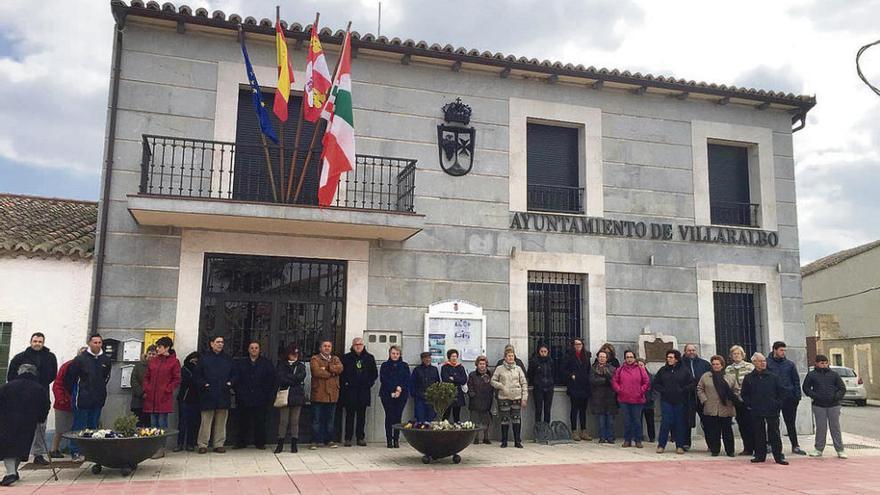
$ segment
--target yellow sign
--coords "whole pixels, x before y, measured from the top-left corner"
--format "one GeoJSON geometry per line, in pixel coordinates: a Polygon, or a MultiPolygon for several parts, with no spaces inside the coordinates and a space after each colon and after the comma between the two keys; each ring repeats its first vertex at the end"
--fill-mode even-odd
{"type": "Polygon", "coordinates": [[[144,331],[144,350],[151,345],[155,345],[157,340],[163,337],[168,337],[174,340],[174,330],[164,329],[150,329],[144,331]]]}

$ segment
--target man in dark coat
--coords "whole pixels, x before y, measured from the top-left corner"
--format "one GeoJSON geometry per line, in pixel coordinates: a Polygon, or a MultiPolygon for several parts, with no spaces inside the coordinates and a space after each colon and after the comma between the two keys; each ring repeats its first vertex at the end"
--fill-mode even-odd
{"type": "MultiPolygon", "coordinates": [[[[58,368],[56,356],[45,345],[45,335],[37,331],[31,337],[29,347],[12,358],[8,368],[7,382],[10,382],[16,378],[19,367],[23,364],[33,364],[37,370],[38,382],[45,388],[47,399],[49,395],[49,389],[57,374],[58,368]]],[[[47,466],[48,462],[44,456],[48,455],[45,438],[46,434],[46,425],[44,421],[37,425],[30,453],[34,456],[34,464],[47,466]]]]}
{"type": "Polygon", "coordinates": [[[780,379],[782,386],[786,389],[787,397],[783,403],[781,411],[791,445],[792,453],[806,456],[806,452],[799,445],[796,426],[797,410],[802,396],[800,384],[800,376],[795,363],[786,358],[786,342],[778,341],[773,343],[773,351],[771,357],[767,362],[767,369],[780,379]]]}
{"type": "Polygon", "coordinates": [[[767,444],[769,439],[775,463],[788,466],[783,454],[779,428],[779,416],[782,405],[788,395],[778,376],[767,370],[767,361],[764,355],[756,352],[751,359],[756,369],[744,377],[741,394],[742,399],[750,411],[755,427],[755,445],[754,458],[750,461],[757,463],[765,462],[767,454],[767,444]]]}
{"type": "Polygon", "coordinates": [[[432,364],[430,352],[422,352],[420,355],[421,363],[413,369],[410,382],[411,395],[414,399],[414,415],[417,422],[428,422],[434,420],[436,413],[426,399],[426,391],[428,387],[434,383],[440,382],[439,370],[432,364]]]}
{"type": "Polygon", "coordinates": [[[235,389],[238,418],[238,432],[236,444],[234,448],[239,449],[246,448],[249,431],[253,429],[254,444],[257,449],[261,450],[265,449],[266,439],[267,414],[270,406],[274,402],[275,380],[275,370],[270,360],[261,355],[260,342],[254,341],[248,345],[248,358],[238,360],[236,364],[235,377],[236,375],[235,389]]]}
{"type": "Polygon", "coordinates": [[[7,474],[0,482],[0,486],[9,486],[19,479],[18,470],[19,458],[28,456],[34,437],[34,431],[38,423],[45,423],[50,405],[49,398],[39,381],[37,368],[31,364],[23,364],[15,370],[16,378],[0,387],[0,457],[4,462],[7,474]]]}
{"type": "Polygon", "coordinates": [[[213,435],[214,452],[225,453],[226,425],[228,411],[231,406],[231,391],[235,384],[234,366],[232,358],[223,352],[225,342],[223,336],[213,336],[209,342],[210,351],[202,353],[194,371],[193,380],[199,391],[199,401],[201,412],[201,420],[197,442],[199,454],[207,453],[207,447],[213,435]]]}
{"type": "Polygon", "coordinates": [[[371,389],[378,377],[378,371],[374,357],[366,351],[364,340],[360,337],[353,339],[351,350],[342,357],[343,370],[340,379],[340,402],[345,410],[345,433],[344,446],[350,447],[352,439],[356,433],[356,443],[360,446],[366,446],[365,435],[365,420],[366,410],[371,404],[371,389]]]}
{"type": "MultiPolygon", "coordinates": [[[[695,386],[688,394],[685,410],[686,422],[684,434],[684,450],[687,451],[691,449],[691,443],[692,429],[697,426],[697,416],[702,427],[703,422],[703,415],[700,403],[697,399],[695,386]]],[[[696,344],[687,344],[684,349],[684,354],[682,358],[682,365],[690,374],[696,384],[705,373],[711,371],[711,364],[707,361],[699,357],[696,344]]]]}
{"type": "MultiPolygon", "coordinates": [[[[68,369],[65,385],[70,390],[73,399],[74,415],[72,430],[93,429],[97,428],[102,409],[105,404],[107,396],[106,387],[110,377],[111,367],[110,360],[103,351],[103,338],[98,334],[94,334],[89,337],[86,350],[75,357],[68,369]]],[[[71,442],[70,449],[73,461],[78,461],[82,459],[78,452],[76,442],[71,442]]]]}

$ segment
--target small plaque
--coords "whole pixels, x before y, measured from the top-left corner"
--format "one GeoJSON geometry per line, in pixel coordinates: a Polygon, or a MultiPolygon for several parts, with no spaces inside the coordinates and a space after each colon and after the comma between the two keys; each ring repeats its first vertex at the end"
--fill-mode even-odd
{"type": "Polygon", "coordinates": [[[646,361],[652,362],[664,362],[666,358],[666,352],[674,349],[674,342],[665,342],[659,338],[655,338],[653,342],[645,341],[644,346],[646,361]]]}

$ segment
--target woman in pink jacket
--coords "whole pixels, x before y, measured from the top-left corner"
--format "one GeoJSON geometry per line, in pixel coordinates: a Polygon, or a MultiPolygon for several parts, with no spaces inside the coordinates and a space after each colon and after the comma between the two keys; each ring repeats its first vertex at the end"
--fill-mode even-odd
{"type": "Polygon", "coordinates": [[[641,416],[645,401],[645,395],[650,383],[646,370],[637,364],[634,352],[628,349],[624,354],[624,362],[616,371],[612,379],[612,387],[617,394],[617,398],[623,413],[624,423],[624,442],[622,447],[632,447],[634,441],[637,448],[642,448],[642,427],[641,416]]]}

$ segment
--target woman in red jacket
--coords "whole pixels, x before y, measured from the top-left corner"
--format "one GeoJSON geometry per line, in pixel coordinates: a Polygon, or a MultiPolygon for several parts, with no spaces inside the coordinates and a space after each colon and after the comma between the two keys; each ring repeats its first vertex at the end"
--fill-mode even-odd
{"type": "MultiPolygon", "coordinates": [[[[52,389],[55,400],[53,406],[55,410],[55,431],[53,435],[52,445],[52,449],[48,454],[53,458],[62,458],[64,457],[60,450],[60,444],[62,439],[62,435],[70,431],[72,426],[73,421],[72,398],[69,390],[65,385],[65,378],[68,369],[73,360],[72,359],[62,364],[59,369],[55,379],[52,385],[52,389]]],[[[85,347],[81,347],[77,353],[77,355],[85,350],[85,347]]]]}
{"type": "Polygon", "coordinates": [[[180,364],[173,349],[173,341],[168,337],[162,337],[156,343],[158,355],[149,362],[143,383],[144,395],[144,412],[151,414],[151,426],[166,429],[168,428],[168,416],[173,410],[174,392],[180,382],[180,364]]]}
{"type": "Polygon", "coordinates": [[[612,387],[617,394],[617,398],[624,416],[624,442],[622,447],[632,447],[634,442],[636,448],[642,448],[642,429],[641,416],[645,401],[645,395],[650,385],[649,378],[645,369],[638,365],[635,355],[630,349],[624,353],[624,364],[616,370],[612,380],[612,387]]]}

